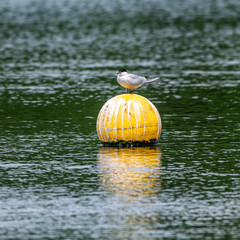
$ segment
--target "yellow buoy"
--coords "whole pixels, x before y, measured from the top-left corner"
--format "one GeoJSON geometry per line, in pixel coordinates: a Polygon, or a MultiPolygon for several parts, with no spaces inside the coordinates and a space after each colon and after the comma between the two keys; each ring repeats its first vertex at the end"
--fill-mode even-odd
{"type": "Polygon", "coordinates": [[[112,98],[106,102],[100,111],[98,116],[97,123],[97,130],[98,136],[101,141],[110,145],[119,144],[123,144],[144,145],[156,143],[160,136],[161,130],[161,119],[157,109],[149,100],[139,95],[135,94],[123,94],[112,98]]]}

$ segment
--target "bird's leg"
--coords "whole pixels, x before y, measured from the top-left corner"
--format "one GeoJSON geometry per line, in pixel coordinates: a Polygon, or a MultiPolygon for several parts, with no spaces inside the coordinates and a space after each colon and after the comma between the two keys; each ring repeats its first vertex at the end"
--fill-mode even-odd
{"type": "Polygon", "coordinates": [[[127,95],[128,93],[128,87],[127,89],[127,95]]]}
{"type": "Polygon", "coordinates": [[[135,89],[134,88],[132,94],[134,94],[135,89]]]}

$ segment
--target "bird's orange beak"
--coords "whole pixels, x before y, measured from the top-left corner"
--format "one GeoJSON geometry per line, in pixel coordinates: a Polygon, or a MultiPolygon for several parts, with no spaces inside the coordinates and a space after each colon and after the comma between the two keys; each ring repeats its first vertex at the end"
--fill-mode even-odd
{"type": "Polygon", "coordinates": [[[118,74],[121,74],[121,72],[118,72],[118,74]]]}

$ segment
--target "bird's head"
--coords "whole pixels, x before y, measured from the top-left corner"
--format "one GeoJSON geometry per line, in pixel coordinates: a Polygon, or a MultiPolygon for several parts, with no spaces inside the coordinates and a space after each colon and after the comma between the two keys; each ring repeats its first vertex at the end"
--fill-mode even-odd
{"type": "Polygon", "coordinates": [[[122,68],[123,69],[119,69],[118,74],[118,75],[125,74],[128,72],[126,70],[122,68]]]}

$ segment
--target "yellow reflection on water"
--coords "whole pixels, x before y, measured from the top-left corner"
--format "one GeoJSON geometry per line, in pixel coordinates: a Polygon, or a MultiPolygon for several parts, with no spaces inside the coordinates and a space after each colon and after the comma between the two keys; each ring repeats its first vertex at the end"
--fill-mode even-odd
{"type": "Polygon", "coordinates": [[[118,194],[124,195],[128,197],[135,198],[144,195],[154,194],[160,191],[161,185],[160,173],[161,161],[161,151],[160,147],[154,146],[156,147],[147,147],[125,148],[119,148],[103,147],[99,149],[98,154],[98,159],[100,170],[100,178],[103,185],[108,191],[118,194]]]}

